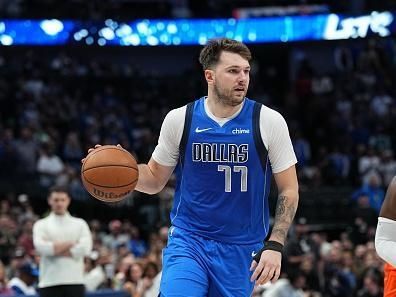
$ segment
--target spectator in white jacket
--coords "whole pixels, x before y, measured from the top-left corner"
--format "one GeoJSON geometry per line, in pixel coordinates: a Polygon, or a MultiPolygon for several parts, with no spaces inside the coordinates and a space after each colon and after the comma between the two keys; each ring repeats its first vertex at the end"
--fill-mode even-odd
{"type": "Polygon", "coordinates": [[[49,190],[48,202],[52,212],[46,217],[36,222],[33,227],[33,240],[35,248],[40,257],[39,293],[41,297],[51,297],[55,296],[60,297],[84,297],[85,292],[84,281],[84,257],[89,255],[92,249],[92,237],[87,223],[82,219],[71,216],[68,210],[71,199],[66,188],[59,187],[54,187],[49,190]]]}

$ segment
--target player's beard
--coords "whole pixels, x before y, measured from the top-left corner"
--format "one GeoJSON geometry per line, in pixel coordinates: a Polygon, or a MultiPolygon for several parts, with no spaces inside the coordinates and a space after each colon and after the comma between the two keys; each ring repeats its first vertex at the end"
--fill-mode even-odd
{"type": "Polygon", "coordinates": [[[237,95],[236,91],[232,89],[227,90],[220,88],[215,82],[214,84],[214,93],[217,98],[216,99],[222,103],[222,104],[230,106],[235,106],[240,105],[243,101],[246,95],[247,90],[242,93],[244,94],[237,95]]]}

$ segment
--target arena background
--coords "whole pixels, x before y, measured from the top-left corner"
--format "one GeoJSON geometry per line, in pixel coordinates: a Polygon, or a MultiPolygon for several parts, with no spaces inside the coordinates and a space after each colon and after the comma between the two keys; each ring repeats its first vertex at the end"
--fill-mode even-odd
{"type": "MultiPolygon", "coordinates": [[[[147,162],[156,144],[161,123],[167,112],[205,94],[206,86],[197,57],[202,44],[209,38],[224,35],[247,42],[253,53],[251,84],[248,96],[281,112],[288,123],[297,157],[300,186],[300,205],[284,253],[283,278],[301,289],[306,296],[382,296],[383,262],[376,256],[373,241],[378,213],[389,181],[396,173],[395,147],[396,141],[394,123],[396,115],[394,84],[396,55],[395,33],[396,1],[347,1],[260,1],[128,0],[94,1],[67,0],[63,1],[1,0],[0,5],[0,260],[0,293],[24,261],[38,262],[32,243],[32,224],[47,212],[46,195],[49,184],[67,185],[73,196],[71,213],[88,221],[95,238],[94,252],[87,260],[87,273],[96,267],[105,271],[107,279],[89,295],[118,296],[157,296],[161,265],[161,250],[165,244],[173,191],[173,179],[159,195],[151,197],[136,192],[127,200],[111,205],[94,200],[83,189],[79,175],[81,159],[94,144],[119,144],[135,154],[139,162],[147,162]],[[144,287],[138,292],[124,290],[127,282],[144,287]]],[[[255,296],[266,296],[269,286],[255,288],[255,296]]],[[[272,191],[271,206],[275,206],[276,192],[272,191]]]]}

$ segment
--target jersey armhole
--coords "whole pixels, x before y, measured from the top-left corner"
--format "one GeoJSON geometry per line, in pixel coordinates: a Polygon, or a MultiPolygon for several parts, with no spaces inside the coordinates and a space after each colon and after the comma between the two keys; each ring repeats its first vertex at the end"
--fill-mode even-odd
{"type": "Polygon", "coordinates": [[[194,104],[196,102],[191,102],[187,104],[187,105],[184,125],[182,137],[179,146],[179,162],[182,167],[183,167],[184,163],[185,151],[187,145],[189,133],[190,131],[192,119],[194,104]]]}
{"type": "Polygon", "coordinates": [[[252,125],[253,129],[253,135],[256,149],[259,156],[260,162],[264,171],[265,172],[267,164],[267,160],[268,152],[265,146],[261,135],[260,126],[260,117],[262,106],[262,104],[255,102],[254,104],[252,121],[253,121],[252,125]]]}

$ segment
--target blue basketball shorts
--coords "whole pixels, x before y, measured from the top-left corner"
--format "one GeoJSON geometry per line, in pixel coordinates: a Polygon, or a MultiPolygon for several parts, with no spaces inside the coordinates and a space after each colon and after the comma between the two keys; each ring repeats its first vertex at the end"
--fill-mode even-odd
{"type": "Polygon", "coordinates": [[[228,244],[208,239],[203,238],[187,230],[172,226],[169,231],[167,247],[163,251],[163,269],[160,289],[162,297],[244,297],[251,296],[254,284],[249,280],[253,272],[249,271],[252,260],[252,253],[259,251],[262,247],[262,243],[242,245],[228,244]]]}

